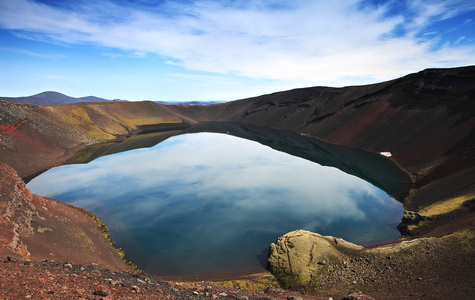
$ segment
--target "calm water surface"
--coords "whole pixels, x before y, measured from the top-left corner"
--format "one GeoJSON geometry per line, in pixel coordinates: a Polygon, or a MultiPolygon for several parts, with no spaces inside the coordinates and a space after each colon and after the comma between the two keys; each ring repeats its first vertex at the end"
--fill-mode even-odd
{"type": "Polygon", "coordinates": [[[325,235],[332,235],[360,244],[367,244],[395,240],[400,237],[396,227],[403,214],[402,205],[381,190],[362,180],[333,168],[325,167],[272,149],[255,142],[223,134],[197,133],[172,137],[152,148],[134,150],[100,158],[86,165],[71,165],[54,168],[34,179],[27,185],[32,192],[84,208],[97,214],[109,227],[112,239],[124,250],[128,258],[146,272],[159,275],[177,275],[233,271],[264,267],[269,245],[282,235],[295,229],[305,229],[325,235]]]}

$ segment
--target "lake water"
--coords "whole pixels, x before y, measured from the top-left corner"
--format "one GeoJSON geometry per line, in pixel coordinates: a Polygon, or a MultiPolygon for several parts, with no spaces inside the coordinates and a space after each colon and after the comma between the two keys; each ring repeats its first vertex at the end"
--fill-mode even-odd
{"type": "Polygon", "coordinates": [[[111,237],[125,252],[127,257],[140,268],[149,273],[159,275],[178,275],[234,271],[265,267],[268,246],[282,235],[293,230],[302,229],[343,238],[354,243],[367,244],[397,240],[401,236],[396,228],[403,214],[402,204],[368,182],[332,167],[324,167],[316,163],[275,150],[256,142],[224,134],[212,133],[195,133],[173,136],[151,148],[133,150],[99,158],[87,164],[69,165],[54,168],[33,179],[27,186],[34,193],[87,209],[95,213],[109,226],[111,237]]]}

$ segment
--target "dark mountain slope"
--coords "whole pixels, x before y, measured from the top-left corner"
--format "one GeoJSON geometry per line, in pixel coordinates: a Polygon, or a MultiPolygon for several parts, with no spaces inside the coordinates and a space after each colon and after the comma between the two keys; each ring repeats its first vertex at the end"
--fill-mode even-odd
{"type": "Polygon", "coordinates": [[[290,130],[320,138],[331,142],[376,152],[391,151],[398,162],[405,167],[413,171],[425,168],[424,161],[437,159],[444,155],[457,152],[458,143],[464,144],[463,148],[475,146],[472,130],[475,117],[475,66],[466,68],[427,70],[395,80],[379,84],[340,88],[331,88],[321,87],[293,90],[228,103],[217,119],[265,126],[290,130]]]}
{"type": "MultiPolygon", "coordinates": [[[[470,171],[475,162],[475,66],[449,69],[429,69],[394,80],[365,86],[353,86],[341,88],[317,87],[291,90],[222,104],[203,107],[173,107],[174,111],[182,117],[199,122],[208,119],[257,125],[286,130],[319,138],[329,142],[379,153],[385,151],[393,153],[391,159],[413,176],[418,188],[459,173],[465,170],[475,179],[475,173],[470,171]]],[[[474,182],[460,179],[461,186],[448,185],[445,190],[462,194],[473,190],[474,182]]],[[[407,204],[410,209],[436,201],[441,197],[424,198],[412,203],[410,199],[407,204]]]]}

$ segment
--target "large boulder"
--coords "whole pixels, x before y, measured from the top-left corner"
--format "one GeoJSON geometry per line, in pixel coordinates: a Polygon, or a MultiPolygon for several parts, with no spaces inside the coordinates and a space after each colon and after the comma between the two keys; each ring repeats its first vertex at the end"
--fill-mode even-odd
{"type": "Polygon", "coordinates": [[[343,260],[342,255],[337,247],[343,246],[349,249],[359,250],[363,247],[329,236],[323,236],[319,234],[303,230],[297,230],[286,234],[278,239],[276,242],[271,244],[268,257],[268,264],[270,271],[279,278],[289,282],[294,282],[299,285],[309,281],[312,277],[322,272],[326,272],[329,266],[341,265],[343,260]]]}
{"type": "Polygon", "coordinates": [[[273,273],[283,286],[305,286],[313,279],[335,277],[335,270],[348,269],[348,262],[355,259],[360,260],[369,259],[373,260],[382,257],[386,258],[389,255],[400,253],[410,250],[424,242],[427,238],[416,239],[407,241],[403,241],[372,248],[366,248],[332,236],[323,236],[319,234],[303,230],[297,230],[288,233],[277,239],[278,240],[270,245],[268,257],[268,268],[273,273]]]}

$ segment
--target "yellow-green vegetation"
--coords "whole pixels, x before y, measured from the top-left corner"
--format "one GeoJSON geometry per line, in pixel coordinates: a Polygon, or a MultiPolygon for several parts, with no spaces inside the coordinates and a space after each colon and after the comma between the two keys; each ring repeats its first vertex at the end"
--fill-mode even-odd
{"type": "Polygon", "coordinates": [[[279,286],[277,281],[273,275],[267,271],[258,273],[244,276],[238,279],[234,280],[214,282],[216,284],[228,288],[236,288],[245,289],[256,292],[263,291],[270,286],[279,286]]]}
{"type": "Polygon", "coordinates": [[[87,253],[94,253],[95,249],[95,247],[94,243],[91,239],[84,231],[79,228],[71,227],[69,227],[68,230],[69,234],[78,238],[81,242],[81,248],[87,253]]]}
{"type": "Polygon", "coordinates": [[[108,119],[111,125],[119,124],[121,127],[125,126],[131,128],[142,125],[166,123],[180,123],[181,119],[176,115],[162,109],[157,104],[144,102],[142,103],[124,103],[120,104],[110,103],[90,103],[86,105],[89,110],[91,110],[91,113],[97,114],[108,119]]]}
{"type": "Polygon", "coordinates": [[[464,203],[475,198],[475,194],[469,194],[440,201],[434,203],[420,210],[419,214],[427,216],[433,216],[445,214],[456,210],[461,208],[464,203]]]}
{"type": "Polygon", "coordinates": [[[141,126],[161,124],[182,123],[182,120],[177,116],[164,109],[156,103],[137,102],[135,103],[85,103],[60,106],[50,106],[41,108],[47,111],[46,114],[53,119],[60,120],[64,123],[84,133],[90,138],[100,141],[111,141],[119,139],[124,136],[129,136],[139,131],[141,126]]]}
{"type": "Polygon", "coordinates": [[[473,253],[475,250],[475,230],[470,228],[468,229],[462,230],[454,233],[448,236],[450,237],[452,236],[456,238],[460,241],[460,245],[465,252],[469,253],[473,253]]]}
{"type": "Polygon", "coordinates": [[[406,228],[407,233],[403,233],[410,236],[416,234],[418,232],[418,228],[420,230],[425,225],[424,221],[421,221],[415,224],[407,225],[406,228]]]}
{"type": "Polygon", "coordinates": [[[78,107],[73,107],[67,112],[63,112],[62,114],[58,114],[62,119],[65,122],[70,125],[80,128],[85,132],[91,137],[101,140],[110,140],[116,137],[110,133],[105,132],[94,123],[91,119],[88,114],[83,107],[76,106],[78,107]]]}
{"type": "Polygon", "coordinates": [[[428,164],[421,168],[417,173],[419,176],[428,174],[432,171],[437,167],[446,161],[446,158],[442,157],[432,161],[428,162],[428,164]]]}
{"type": "Polygon", "coordinates": [[[47,231],[53,231],[52,229],[47,227],[43,227],[39,226],[37,230],[39,233],[43,233],[47,231]]]}

